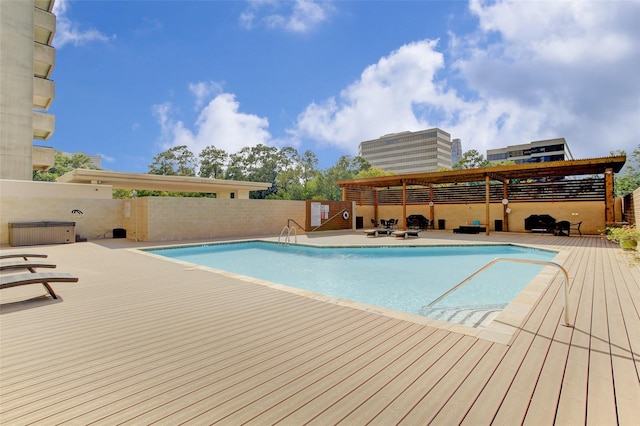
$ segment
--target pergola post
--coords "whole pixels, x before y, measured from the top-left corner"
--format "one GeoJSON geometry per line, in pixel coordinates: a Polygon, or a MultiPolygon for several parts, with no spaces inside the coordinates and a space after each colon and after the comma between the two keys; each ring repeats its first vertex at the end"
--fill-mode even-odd
{"type": "MultiPolygon", "coordinates": [[[[507,204],[503,204],[503,231],[508,232],[509,228],[508,223],[508,216],[507,210],[510,206],[507,204]]],[[[503,184],[503,200],[508,200],[508,181],[504,181],[503,184]]]]}
{"type": "Polygon", "coordinates": [[[485,221],[486,235],[490,235],[490,179],[489,175],[485,175],[485,197],[486,217],[485,221]]]}
{"type": "Polygon", "coordinates": [[[615,222],[615,208],[614,183],[613,170],[610,168],[606,168],[604,173],[605,181],[605,225],[609,223],[615,222]]]}
{"type": "Polygon", "coordinates": [[[406,198],[407,192],[406,183],[407,182],[403,181],[402,194],[403,215],[402,216],[401,227],[404,231],[405,230],[407,229],[406,222],[406,198]]]}

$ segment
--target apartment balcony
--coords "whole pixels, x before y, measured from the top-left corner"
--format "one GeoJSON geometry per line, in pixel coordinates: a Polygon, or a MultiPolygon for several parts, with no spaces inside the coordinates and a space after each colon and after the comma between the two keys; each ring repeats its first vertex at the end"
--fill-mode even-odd
{"type": "Polygon", "coordinates": [[[55,165],[55,149],[48,147],[32,146],[32,162],[33,170],[37,170],[44,171],[48,170],[55,165]]]}
{"type": "Polygon", "coordinates": [[[35,0],[34,4],[36,8],[42,10],[46,11],[51,12],[52,9],[54,4],[54,0],[35,0]]]}
{"type": "Polygon", "coordinates": [[[38,77],[34,77],[33,80],[34,85],[33,90],[33,107],[37,109],[48,110],[55,96],[55,85],[54,81],[38,77]]]}
{"type": "Polygon", "coordinates": [[[55,116],[51,114],[35,111],[33,113],[33,139],[45,140],[49,139],[54,132],[55,128],[55,116]]]}
{"type": "Polygon", "coordinates": [[[56,29],[56,18],[54,14],[36,7],[34,10],[34,40],[39,43],[49,45],[51,45],[56,29]]]}
{"type": "Polygon", "coordinates": [[[55,49],[51,46],[35,42],[34,43],[34,76],[49,79],[55,65],[55,49]]]}

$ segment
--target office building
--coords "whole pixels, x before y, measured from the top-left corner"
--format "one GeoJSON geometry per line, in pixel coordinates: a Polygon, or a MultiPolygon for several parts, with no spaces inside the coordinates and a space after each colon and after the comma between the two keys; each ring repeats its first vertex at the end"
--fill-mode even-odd
{"type": "Polygon", "coordinates": [[[491,162],[497,162],[510,160],[517,164],[557,161],[560,161],[572,158],[569,148],[564,138],[556,138],[554,139],[535,141],[525,144],[508,146],[504,148],[493,149],[487,150],[487,160],[491,162]]]}
{"type": "Polygon", "coordinates": [[[442,168],[452,168],[452,144],[450,134],[438,128],[434,128],[415,132],[404,132],[385,135],[377,139],[361,142],[359,146],[359,155],[378,168],[401,174],[435,171],[442,168]]]}
{"type": "Polygon", "coordinates": [[[0,129],[0,179],[32,180],[32,170],[46,170],[53,165],[55,151],[51,148],[34,146],[34,141],[48,140],[54,131],[55,117],[47,112],[55,96],[55,86],[51,76],[55,63],[56,52],[52,45],[56,27],[56,18],[52,11],[54,0],[31,0],[7,1],[1,0],[0,8],[0,129]]]}
{"type": "Polygon", "coordinates": [[[461,139],[453,139],[452,141],[451,152],[451,161],[452,165],[454,165],[459,162],[462,158],[463,153],[462,150],[461,139]]]}

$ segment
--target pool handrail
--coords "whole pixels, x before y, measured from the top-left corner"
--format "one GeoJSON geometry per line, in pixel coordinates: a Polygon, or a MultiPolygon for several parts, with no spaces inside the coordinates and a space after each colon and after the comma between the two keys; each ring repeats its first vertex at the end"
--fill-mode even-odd
{"type": "Polygon", "coordinates": [[[281,232],[280,235],[278,239],[278,243],[281,244],[281,243],[280,240],[286,231],[285,241],[282,244],[287,245],[290,243],[290,239],[292,231],[293,231],[296,245],[297,243],[297,232],[295,228],[293,227],[285,226],[281,232]]]}
{"type": "Polygon", "coordinates": [[[488,263],[456,285],[427,305],[427,307],[430,307],[443,299],[464,285],[480,273],[497,263],[503,261],[507,261],[519,263],[536,264],[548,266],[554,266],[560,269],[563,273],[564,312],[564,325],[568,327],[572,327],[569,320],[568,290],[567,286],[569,279],[567,271],[559,264],[554,262],[537,260],[512,258],[496,258],[488,263]]]}
{"type": "Polygon", "coordinates": [[[346,212],[348,213],[348,209],[346,208],[344,208],[329,218],[327,220],[311,230],[311,232],[315,231],[324,225],[328,223],[334,218],[343,213],[346,212]]]}

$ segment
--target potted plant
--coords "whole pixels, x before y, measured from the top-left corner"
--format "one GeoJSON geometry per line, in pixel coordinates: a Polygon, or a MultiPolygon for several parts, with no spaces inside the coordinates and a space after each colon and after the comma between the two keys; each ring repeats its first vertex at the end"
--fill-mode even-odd
{"type": "Polygon", "coordinates": [[[607,227],[606,231],[608,240],[613,241],[619,243],[621,248],[625,250],[632,250],[636,248],[637,244],[640,239],[640,232],[634,226],[630,225],[622,225],[624,226],[607,227]]]}

